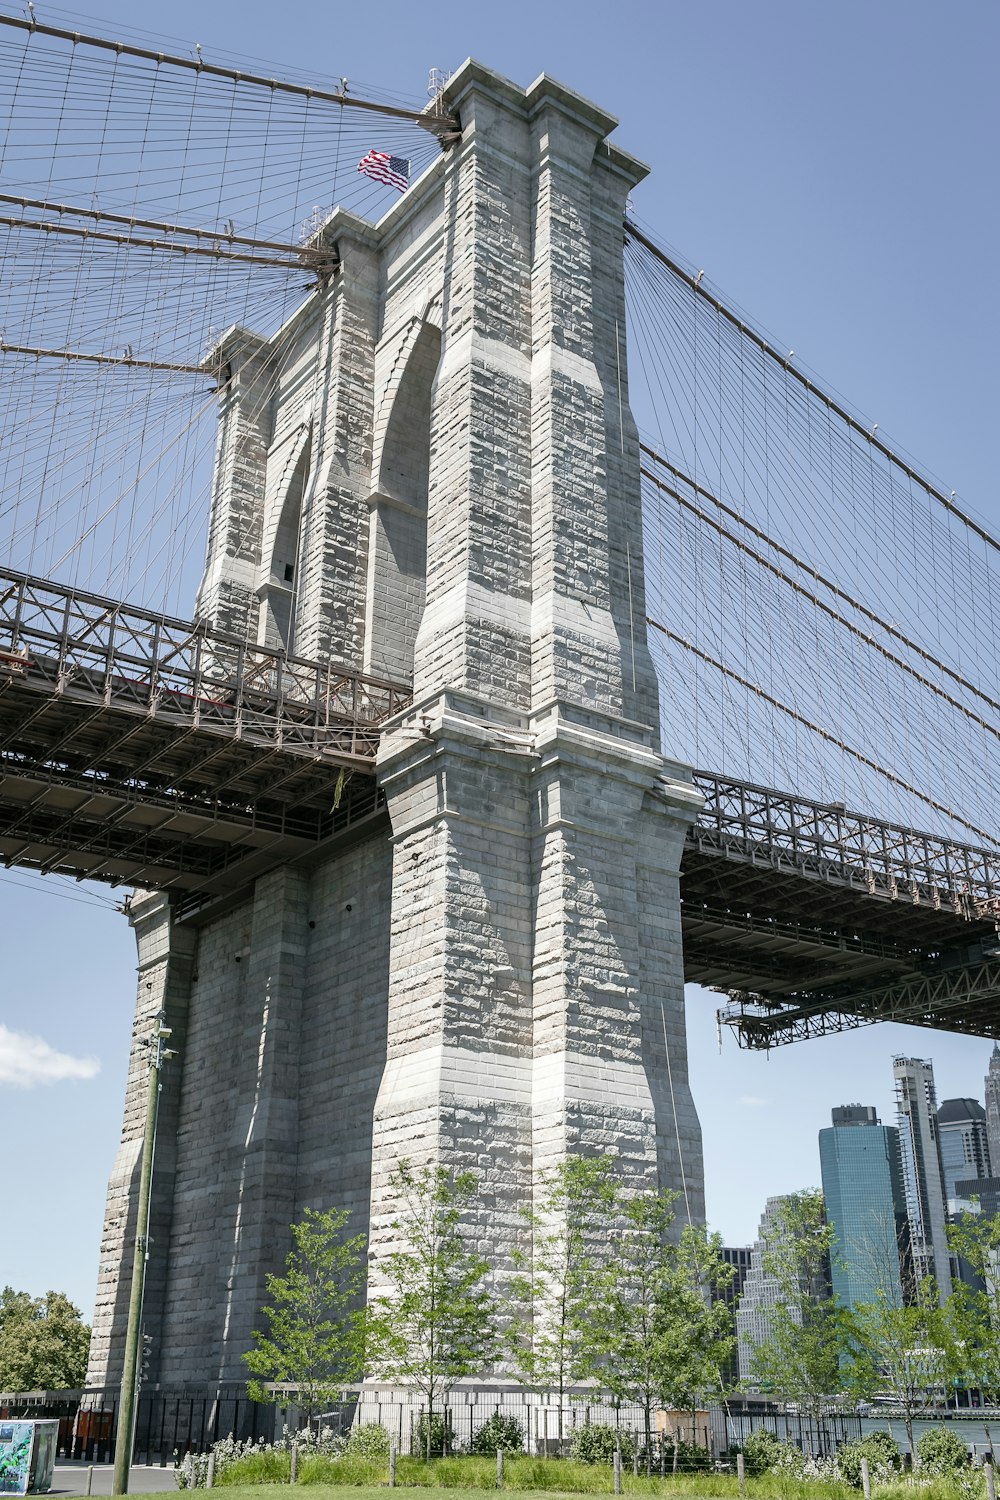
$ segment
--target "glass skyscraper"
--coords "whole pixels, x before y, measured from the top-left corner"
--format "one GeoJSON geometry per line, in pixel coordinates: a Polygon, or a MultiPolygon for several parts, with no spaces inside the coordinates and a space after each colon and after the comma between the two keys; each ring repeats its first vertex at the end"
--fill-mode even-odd
{"type": "Polygon", "coordinates": [[[835,1232],[831,1255],[832,1289],[841,1305],[850,1308],[883,1298],[896,1307],[902,1305],[911,1280],[910,1240],[899,1131],[879,1123],[874,1107],[850,1104],[832,1110],[832,1126],[819,1131],[819,1143],[823,1191],[827,1216],[835,1232]]]}
{"type": "Polygon", "coordinates": [[[951,1212],[951,1202],[960,1197],[957,1188],[958,1181],[978,1178],[987,1179],[991,1177],[991,1165],[987,1134],[987,1116],[982,1106],[973,1098],[946,1099],[937,1111],[937,1132],[946,1196],[951,1212]]]}

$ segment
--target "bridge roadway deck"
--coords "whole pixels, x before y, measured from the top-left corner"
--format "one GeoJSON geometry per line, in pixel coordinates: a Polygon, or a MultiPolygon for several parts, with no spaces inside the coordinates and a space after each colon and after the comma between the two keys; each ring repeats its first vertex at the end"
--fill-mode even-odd
{"type": "MultiPolygon", "coordinates": [[[[373,774],[380,724],[406,703],[406,686],[317,666],[177,620],[7,571],[0,573],[0,857],[9,865],[172,891],[181,912],[194,920],[237,898],[259,874],[279,863],[315,859],[330,845],[385,817],[373,774]]],[[[706,807],[688,838],[681,871],[685,977],[731,997],[724,1016],[744,1046],[763,1047],[888,1018],[1000,1038],[1000,851],[996,854],[752,784],[696,772],[706,807]]]]}
{"type": "Polygon", "coordinates": [[[229,892],[277,862],[307,853],[340,828],[374,810],[376,796],[371,774],[380,724],[408,699],[409,687],[309,663],[193,624],[4,570],[0,574],[0,857],[8,863],[109,881],[192,892],[229,892]],[[343,796],[362,771],[364,785],[343,796]]]}

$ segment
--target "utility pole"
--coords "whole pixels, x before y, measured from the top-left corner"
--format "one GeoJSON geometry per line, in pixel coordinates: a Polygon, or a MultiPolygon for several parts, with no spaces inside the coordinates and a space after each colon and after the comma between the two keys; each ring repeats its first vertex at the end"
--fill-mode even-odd
{"type": "Polygon", "coordinates": [[[161,1010],[152,1034],[140,1043],[149,1053],[149,1073],[132,1281],[129,1307],[120,1398],[112,1495],[128,1494],[129,1473],[134,1443],[139,1373],[139,1355],[145,1274],[147,1256],[151,1190],[160,1085],[160,1072],[164,1062],[177,1054],[163,1045],[173,1033],[164,1025],[165,1015],[161,1010]]]}

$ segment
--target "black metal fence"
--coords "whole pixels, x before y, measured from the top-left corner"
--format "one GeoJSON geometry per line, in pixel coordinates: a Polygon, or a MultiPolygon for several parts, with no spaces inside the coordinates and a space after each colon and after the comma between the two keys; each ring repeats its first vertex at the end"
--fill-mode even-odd
{"type": "MultiPolygon", "coordinates": [[[[168,1466],[189,1452],[203,1452],[228,1435],[244,1440],[272,1442],[286,1427],[295,1432],[307,1425],[345,1438],[354,1426],[377,1424],[387,1429],[400,1454],[420,1454],[427,1439],[426,1407],[418,1393],[373,1383],[349,1388],[308,1416],[292,1389],[276,1388],[274,1405],[251,1402],[243,1384],[233,1383],[208,1390],[204,1387],[150,1387],[139,1394],[133,1462],[168,1466]]],[[[475,1449],[477,1433],[496,1414],[516,1421],[523,1451],[540,1456],[568,1455],[579,1428],[598,1424],[618,1430],[631,1461],[646,1466],[645,1416],[634,1404],[616,1404],[592,1390],[574,1390],[562,1402],[548,1394],[500,1386],[456,1390],[436,1414],[430,1435],[435,1452],[466,1453],[475,1449]]],[[[740,1400],[710,1410],[653,1413],[649,1464],[672,1472],[676,1443],[679,1469],[724,1461],[755,1428],[765,1427],[808,1454],[827,1455],[861,1435],[861,1421],[855,1415],[832,1413],[817,1421],[797,1413],[781,1412],[773,1404],[740,1400]]],[[[56,1417],[59,1421],[57,1457],[104,1464],[114,1460],[119,1388],[109,1387],[79,1391],[0,1394],[0,1417],[56,1417]]]]}
{"type": "Polygon", "coordinates": [[[775,1404],[759,1402],[746,1403],[741,1398],[722,1407],[713,1408],[712,1415],[716,1446],[721,1452],[740,1448],[751,1431],[762,1428],[769,1430],[781,1441],[792,1444],[808,1456],[825,1457],[833,1455],[839,1447],[862,1437],[861,1418],[853,1413],[827,1412],[818,1419],[802,1412],[782,1411],[775,1404]]]}
{"type": "MultiPolygon", "coordinates": [[[[275,1434],[275,1409],[249,1400],[244,1385],[234,1384],[213,1391],[153,1388],[140,1393],[137,1409],[133,1463],[168,1465],[188,1451],[202,1452],[229,1433],[244,1439],[271,1440],[275,1434]]],[[[59,1419],[57,1457],[100,1464],[114,1461],[120,1388],[110,1387],[79,1391],[0,1394],[0,1417],[54,1417],[59,1419]]]]}

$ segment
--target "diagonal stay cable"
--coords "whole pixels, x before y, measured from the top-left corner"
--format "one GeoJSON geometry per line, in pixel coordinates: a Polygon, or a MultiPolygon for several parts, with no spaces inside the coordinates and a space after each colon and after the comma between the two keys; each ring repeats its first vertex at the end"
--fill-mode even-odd
{"type": "Polygon", "coordinates": [[[995,738],[1000,741],[1000,731],[883,645],[842,614],[741,539],[735,536],[692,502],[645,470],[641,473],[662,492],[668,495],[702,522],[785,584],[890,662],[995,738]]]}

